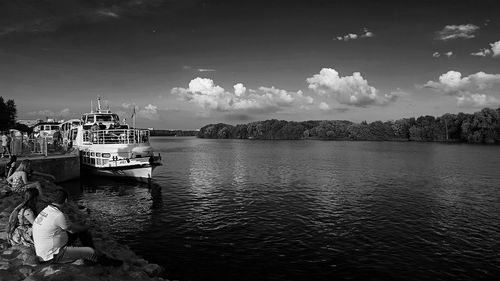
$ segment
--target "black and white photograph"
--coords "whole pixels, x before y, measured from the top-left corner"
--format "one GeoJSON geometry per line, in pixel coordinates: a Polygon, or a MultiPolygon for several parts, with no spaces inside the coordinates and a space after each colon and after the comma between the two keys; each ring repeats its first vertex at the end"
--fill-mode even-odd
{"type": "Polygon", "coordinates": [[[434,280],[449,281],[500,280],[500,0],[19,0],[0,0],[0,281],[229,281],[434,280]]]}

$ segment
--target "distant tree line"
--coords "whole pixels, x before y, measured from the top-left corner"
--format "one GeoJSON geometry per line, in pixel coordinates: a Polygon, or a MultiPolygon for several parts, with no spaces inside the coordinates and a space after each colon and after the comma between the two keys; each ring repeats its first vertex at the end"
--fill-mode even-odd
{"type": "Polygon", "coordinates": [[[151,136],[196,136],[198,132],[199,131],[189,130],[151,130],[150,133],[151,136]]]}
{"type": "Polygon", "coordinates": [[[328,120],[296,122],[272,119],[233,126],[221,123],[207,125],[201,128],[196,137],[201,138],[234,139],[290,140],[305,139],[338,140],[377,141],[429,141],[452,142],[483,143],[500,143],[500,108],[496,109],[485,108],[480,111],[470,114],[463,113],[453,114],[447,114],[437,117],[427,115],[416,118],[405,118],[394,121],[376,121],[369,123],[365,121],[358,123],[342,120],[328,120]]]}

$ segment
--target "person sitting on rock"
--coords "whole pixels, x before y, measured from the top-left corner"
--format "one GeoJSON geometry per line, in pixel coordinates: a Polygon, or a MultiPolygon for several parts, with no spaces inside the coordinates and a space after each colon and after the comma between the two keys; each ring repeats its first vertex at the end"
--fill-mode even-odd
{"type": "Polygon", "coordinates": [[[86,264],[97,264],[119,266],[124,262],[110,258],[96,252],[93,240],[88,226],[71,222],[67,216],[62,210],[66,205],[68,198],[68,194],[63,188],[56,191],[53,202],[40,212],[35,220],[33,227],[33,234],[35,250],[36,254],[42,262],[59,263],[66,263],[73,262],[78,259],[83,259],[86,264]],[[79,239],[82,246],[76,247],[74,243],[79,239]]]}
{"type": "Polygon", "coordinates": [[[34,244],[32,236],[32,226],[36,216],[38,215],[37,208],[37,204],[39,193],[36,188],[28,188],[25,192],[24,197],[24,201],[14,209],[10,216],[9,221],[7,227],[7,237],[10,244],[14,246],[17,245],[22,245],[30,247],[34,244]]]}
{"type": "MultiPolygon", "coordinates": [[[[34,188],[38,189],[40,195],[42,195],[42,190],[41,185],[38,181],[32,182],[28,181],[28,175],[31,171],[31,164],[30,160],[26,159],[20,163],[15,172],[10,175],[7,179],[7,181],[10,185],[13,192],[23,192],[29,188],[34,188]]],[[[54,178],[52,175],[44,174],[45,173],[32,172],[35,174],[42,174],[54,178]]]]}

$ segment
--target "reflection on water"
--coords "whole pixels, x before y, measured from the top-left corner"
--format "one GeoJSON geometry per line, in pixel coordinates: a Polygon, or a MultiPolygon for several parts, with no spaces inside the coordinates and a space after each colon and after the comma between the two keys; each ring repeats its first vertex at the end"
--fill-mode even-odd
{"type": "Polygon", "coordinates": [[[153,185],[100,179],[87,179],[72,186],[72,196],[91,209],[93,218],[118,239],[146,258],[167,268],[167,278],[182,280],[329,280],[335,279],[374,280],[478,280],[491,279],[500,275],[500,258],[498,251],[500,216],[500,199],[497,147],[489,146],[369,142],[278,141],[209,140],[190,138],[155,138],[153,145],[164,157],[164,165],[157,168],[153,185]]]}

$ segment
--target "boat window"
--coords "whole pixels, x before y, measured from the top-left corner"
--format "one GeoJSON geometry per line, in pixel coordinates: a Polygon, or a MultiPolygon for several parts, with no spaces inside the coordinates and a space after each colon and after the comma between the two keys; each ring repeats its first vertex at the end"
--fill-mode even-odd
{"type": "Polygon", "coordinates": [[[98,115],[96,116],[97,118],[97,122],[101,122],[112,121],[112,116],[110,115],[98,115]]]}
{"type": "Polygon", "coordinates": [[[51,130],[58,130],[59,128],[59,126],[55,125],[50,126],[51,128],[51,130]]]}
{"type": "Polygon", "coordinates": [[[111,115],[113,116],[113,120],[115,121],[119,121],[119,116],[115,114],[111,115]]]}
{"type": "Polygon", "coordinates": [[[101,153],[96,153],[96,157],[101,157],[101,153]]]}
{"type": "Polygon", "coordinates": [[[96,115],[92,114],[90,114],[85,117],[87,118],[84,118],[85,122],[89,123],[93,123],[95,122],[94,120],[94,116],[96,115]]]}

